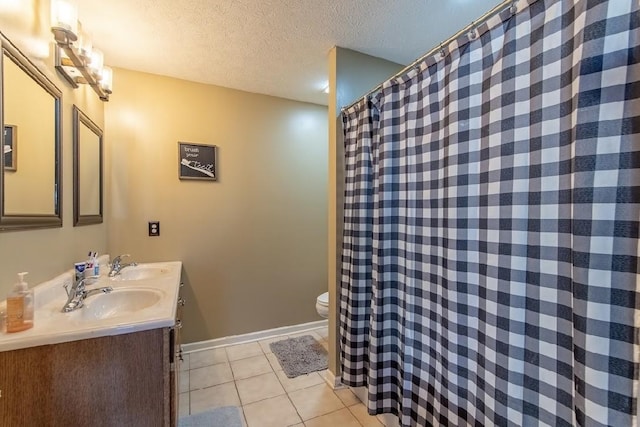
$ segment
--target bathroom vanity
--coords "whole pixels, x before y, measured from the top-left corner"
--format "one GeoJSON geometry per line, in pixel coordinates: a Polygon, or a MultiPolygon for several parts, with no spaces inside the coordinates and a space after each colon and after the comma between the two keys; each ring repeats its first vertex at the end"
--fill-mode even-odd
{"type": "Polygon", "coordinates": [[[100,285],[109,284],[114,290],[109,294],[93,296],[84,301],[86,306],[70,313],[59,312],[66,299],[60,283],[36,286],[36,323],[32,330],[14,334],[0,334],[0,426],[160,426],[175,426],[177,421],[180,309],[181,302],[179,298],[181,262],[142,265],[125,269],[121,278],[100,278],[100,285]]]}

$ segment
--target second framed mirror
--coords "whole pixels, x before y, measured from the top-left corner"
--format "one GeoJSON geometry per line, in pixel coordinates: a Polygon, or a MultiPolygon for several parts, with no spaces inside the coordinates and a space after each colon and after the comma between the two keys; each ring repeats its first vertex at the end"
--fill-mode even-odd
{"type": "Polygon", "coordinates": [[[73,111],[73,134],[74,168],[74,226],[103,223],[103,131],[84,113],[74,104],[73,111]]]}

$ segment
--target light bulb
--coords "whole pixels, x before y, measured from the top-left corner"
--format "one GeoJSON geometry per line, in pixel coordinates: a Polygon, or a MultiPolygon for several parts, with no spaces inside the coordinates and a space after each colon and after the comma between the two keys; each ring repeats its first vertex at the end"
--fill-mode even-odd
{"type": "Polygon", "coordinates": [[[93,47],[92,44],[91,36],[80,27],[77,41],[75,44],[77,47],[78,54],[82,57],[86,64],[90,62],[93,47]]]}
{"type": "Polygon", "coordinates": [[[113,72],[111,68],[107,66],[103,66],[102,73],[100,81],[100,85],[103,90],[109,94],[113,93],[112,92],[112,84],[113,72]]]}
{"type": "Polygon", "coordinates": [[[89,67],[92,73],[96,76],[100,76],[103,68],[103,64],[104,58],[102,51],[94,48],[92,51],[91,56],[89,67]]]}
{"type": "Polygon", "coordinates": [[[51,27],[64,30],[71,33],[76,37],[78,33],[78,12],[76,6],[66,1],[60,0],[51,0],[51,27]]]}

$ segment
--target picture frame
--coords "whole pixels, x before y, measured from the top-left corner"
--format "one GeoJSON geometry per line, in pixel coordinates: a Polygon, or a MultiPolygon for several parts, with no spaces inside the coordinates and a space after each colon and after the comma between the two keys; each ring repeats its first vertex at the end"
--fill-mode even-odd
{"type": "Polygon", "coordinates": [[[178,161],[179,179],[184,180],[194,180],[217,181],[217,159],[216,146],[206,144],[183,142],[178,142],[178,161]]]}
{"type": "Polygon", "coordinates": [[[3,147],[4,169],[6,171],[17,171],[17,126],[13,125],[5,125],[3,133],[3,147]]]}

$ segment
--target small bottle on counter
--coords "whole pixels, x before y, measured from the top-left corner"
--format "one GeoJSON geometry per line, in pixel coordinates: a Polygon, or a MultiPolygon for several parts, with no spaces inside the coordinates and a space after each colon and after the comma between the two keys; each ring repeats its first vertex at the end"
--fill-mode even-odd
{"type": "Polygon", "coordinates": [[[6,299],[6,332],[11,333],[23,331],[32,328],[34,324],[34,295],[33,290],[28,289],[28,284],[23,280],[27,272],[18,273],[19,281],[6,299]]]}
{"type": "Polygon", "coordinates": [[[84,262],[79,262],[74,264],[74,269],[75,279],[74,277],[75,282],[73,283],[77,283],[77,282],[85,277],[86,265],[86,261],[84,262]]]}
{"type": "Polygon", "coordinates": [[[91,255],[92,262],[93,268],[92,274],[95,278],[100,276],[100,264],[97,257],[97,252],[92,252],[91,255]]]}

